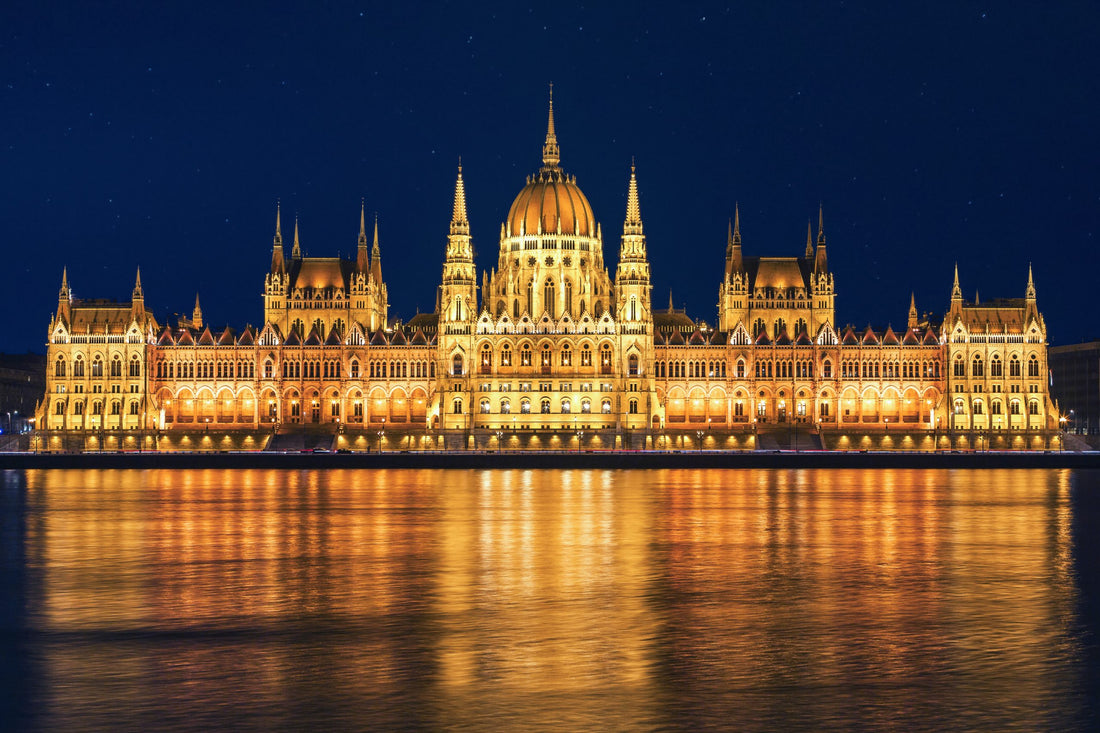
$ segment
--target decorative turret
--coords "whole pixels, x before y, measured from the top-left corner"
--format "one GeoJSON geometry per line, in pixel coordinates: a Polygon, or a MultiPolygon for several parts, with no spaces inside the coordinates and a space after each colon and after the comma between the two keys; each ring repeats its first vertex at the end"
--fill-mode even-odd
{"type": "Polygon", "coordinates": [[[812,232],[810,219],[807,220],[807,233],[804,257],[808,260],[812,260],[814,257],[814,253],[811,232],[812,232]]]}
{"type": "Polygon", "coordinates": [[[203,328],[203,317],[200,305],[198,292],[196,294],[195,305],[193,311],[191,322],[192,328],[200,330],[203,328]]]}
{"type": "Polygon", "coordinates": [[[376,287],[380,287],[382,283],[381,259],[380,252],[379,235],[378,218],[376,213],[374,222],[373,241],[371,255],[371,276],[375,283],[376,287]]]}
{"type": "Polygon", "coordinates": [[[911,292],[911,301],[908,313],[907,327],[911,329],[916,328],[919,324],[919,317],[915,302],[915,294],[911,292]]]}
{"type": "Polygon", "coordinates": [[[281,274],[285,272],[285,265],[283,243],[281,232],[281,215],[280,206],[277,202],[277,208],[275,228],[275,233],[273,239],[273,244],[271,266],[271,272],[281,274]]]}
{"type": "Polygon", "coordinates": [[[1028,279],[1025,294],[1025,314],[1024,319],[1026,323],[1036,320],[1042,320],[1037,308],[1036,295],[1036,290],[1034,285],[1031,265],[1029,262],[1028,273],[1028,279]]]}
{"type": "Polygon", "coordinates": [[[295,225],[293,242],[292,253],[292,259],[301,259],[301,252],[299,238],[299,231],[298,218],[296,214],[295,219],[295,225]]]}
{"type": "Polygon", "coordinates": [[[823,225],[823,206],[819,206],[819,227],[817,239],[817,246],[814,264],[814,269],[815,273],[823,273],[828,272],[826,246],[826,240],[823,225]]]}
{"type": "Polygon", "coordinates": [[[360,225],[357,248],[356,273],[365,274],[369,271],[369,261],[368,242],[365,227],[365,199],[361,204],[360,225]]]}
{"type": "Polygon", "coordinates": [[[718,321],[720,330],[731,330],[740,322],[744,321],[748,312],[748,275],[745,269],[742,251],[742,241],[739,216],[739,204],[735,203],[735,209],[732,222],[728,223],[724,279],[720,288],[718,321]]]}
{"type": "Polygon", "coordinates": [[[144,308],[144,297],[140,274],[140,267],[137,268],[135,285],[132,294],[132,314],[133,320],[139,323],[143,323],[145,311],[144,308]]]}
{"type": "Polygon", "coordinates": [[[959,280],[958,266],[956,261],[954,268],[954,279],[951,293],[949,315],[955,317],[950,319],[951,323],[962,317],[963,297],[959,280]]]}
{"type": "Polygon", "coordinates": [[[57,318],[63,320],[67,323],[71,321],[71,312],[72,294],[67,279],[67,268],[63,267],[62,283],[59,290],[57,318]]]}

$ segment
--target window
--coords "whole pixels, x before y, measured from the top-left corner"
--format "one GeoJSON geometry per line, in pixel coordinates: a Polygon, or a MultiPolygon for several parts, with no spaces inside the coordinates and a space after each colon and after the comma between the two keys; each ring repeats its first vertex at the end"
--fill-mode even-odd
{"type": "Polygon", "coordinates": [[[548,414],[551,412],[549,399],[544,398],[541,402],[541,414],[548,414]]]}
{"type": "Polygon", "coordinates": [[[1028,404],[1028,411],[1029,415],[1039,415],[1039,405],[1038,401],[1034,400],[1030,400],[1028,404]]]}
{"type": "Polygon", "coordinates": [[[953,406],[955,415],[965,415],[965,402],[961,399],[956,399],[953,406]]]}
{"type": "Polygon", "coordinates": [[[1017,355],[1014,354],[1011,359],[1009,366],[1010,377],[1021,377],[1021,365],[1017,355]]]}
{"type": "Polygon", "coordinates": [[[461,376],[463,373],[463,359],[461,354],[455,354],[453,358],[453,366],[452,371],[453,375],[457,376],[461,376]]]}
{"type": "MultiPolygon", "coordinates": [[[[1028,377],[1039,377],[1039,363],[1035,354],[1029,355],[1028,364],[1028,377]]],[[[1030,413],[1034,415],[1038,413],[1030,413]]]]}
{"type": "Polygon", "coordinates": [[[511,366],[512,362],[512,355],[511,346],[508,344],[503,344],[501,351],[501,355],[500,362],[501,366],[511,366]]]}
{"type": "Polygon", "coordinates": [[[531,402],[527,399],[521,400],[521,414],[529,414],[531,411],[531,402]]]}
{"type": "Polygon", "coordinates": [[[543,294],[545,311],[549,314],[551,318],[555,317],[555,287],[552,279],[548,279],[544,286],[544,292],[543,294]]]}
{"type": "Polygon", "coordinates": [[[953,376],[957,377],[965,377],[965,365],[963,360],[961,356],[955,359],[954,366],[953,376]]]}
{"type": "Polygon", "coordinates": [[[995,355],[991,360],[990,369],[990,373],[991,377],[1003,377],[1003,365],[1000,359],[1000,357],[995,355]]]}
{"type": "Polygon", "coordinates": [[[543,346],[541,353],[541,364],[544,371],[547,371],[551,365],[551,355],[549,346],[543,346]]]}
{"type": "Polygon", "coordinates": [[[81,356],[77,356],[74,361],[73,370],[73,377],[84,377],[84,362],[81,356]]]}
{"type": "Polygon", "coordinates": [[[591,414],[591,403],[589,399],[583,399],[581,405],[581,414],[591,414]]]}
{"type": "Polygon", "coordinates": [[[736,366],[736,374],[737,378],[745,378],[745,362],[739,359],[736,366]]]}
{"type": "Polygon", "coordinates": [[[604,399],[601,404],[601,410],[603,414],[607,414],[611,413],[611,401],[608,399],[604,399]]]}
{"type": "Polygon", "coordinates": [[[571,366],[572,362],[572,355],[571,348],[568,344],[564,344],[562,348],[561,355],[561,366],[571,366]]]}
{"type": "Polygon", "coordinates": [[[601,373],[610,374],[611,372],[611,348],[609,344],[603,344],[600,349],[600,359],[601,373]]]}
{"type": "Polygon", "coordinates": [[[753,340],[757,339],[761,333],[765,331],[765,323],[762,318],[757,318],[753,325],[753,340]]]}
{"type": "MultiPolygon", "coordinates": [[[[55,364],[55,377],[66,377],[66,366],[65,361],[63,356],[58,356],[57,360],[55,364]]],[[[58,402],[59,406],[62,404],[58,402]]]]}
{"type": "Polygon", "coordinates": [[[482,347],[481,353],[480,366],[479,372],[483,374],[487,374],[491,372],[491,347],[487,344],[482,347]]]}
{"type": "Polygon", "coordinates": [[[64,402],[59,400],[55,404],[55,415],[64,415],[64,402]]]}
{"type": "Polygon", "coordinates": [[[84,411],[84,403],[79,401],[74,404],[74,414],[79,416],[83,415],[84,411]]]}
{"type": "Polygon", "coordinates": [[[350,375],[352,379],[359,379],[359,362],[355,359],[353,359],[350,364],[350,375]]]}
{"type": "Polygon", "coordinates": [[[121,411],[121,403],[116,400],[111,403],[110,413],[112,416],[116,416],[120,415],[121,411]]]}
{"type": "Polygon", "coordinates": [[[628,359],[628,372],[629,376],[638,376],[639,372],[639,360],[637,356],[632,354],[628,359]]]}
{"type": "Polygon", "coordinates": [[[480,402],[480,411],[482,414],[486,414],[490,413],[490,401],[487,399],[482,399],[480,402]]]}
{"type": "Polygon", "coordinates": [[[103,407],[101,402],[97,401],[92,404],[92,414],[98,416],[103,414],[103,407]]]}
{"type": "Polygon", "coordinates": [[[984,367],[983,362],[980,357],[975,357],[972,363],[972,376],[976,377],[980,377],[984,376],[984,367]]]}
{"type": "Polygon", "coordinates": [[[1012,400],[1010,403],[1010,415],[1021,415],[1020,406],[1020,400],[1012,400]]]}
{"type": "Polygon", "coordinates": [[[973,404],[973,414],[978,415],[983,414],[983,404],[980,400],[975,400],[973,404]]]}
{"type": "Polygon", "coordinates": [[[634,399],[631,399],[628,404],[628,409],[630,414],[638,414],[638,400],[634,399]]]}
{"type": "Polygon", "coordinates": [[[132,417],[138,415],[139,406],[137,401],[131,401],[129,404],[129,413],[132,417]]]}
{"type": "Polygon", "coordinates": [[[529,344],[524,344],[521,351],[521,366],[531,366],[532,360],[532,354],[531,349],[529,344]]]}
{"type": "Polygon", "coordinates": [[[592,363],[592,356],[590,347],[587,344],[582,347],[581,354],[581,366],[589,367],[592,363]]]}
{"type": "Polygon", "coordinates": [[[454,414],[462,414],[462,400],[458,398],[453,400],[452,407],[454,414]]]}
{"type": "Polygon", "coordinates": [[[500,406],[501,410],[501,414],[510,414],[511,411],[510,406],[510,401],[507,399],[502,399],[500,406]]]}
{"type": "Polygon", "coordinates": [[[103,378],[103,363],[100,357],[97,355],[94,359],[91,366],[91,376],[94,378],[103,378]]]}
{"type": "Polygon", "coordinates": [[[563,398],[561,402],[561,414],[571,414],[571,400],[567,398],[563,398]]]}
{"type": "Polygon", "coordinates": [[[1002,415],[1002,403],[998,400],[996,400],[991,403],[991,414],[996,415],[1002,415]]]}
{"type": "Polygon", "coordinates": [[[742,401],[738,400],[734,405],[733,415],[737,417],[744,417],[744,405],[742,401]]]}

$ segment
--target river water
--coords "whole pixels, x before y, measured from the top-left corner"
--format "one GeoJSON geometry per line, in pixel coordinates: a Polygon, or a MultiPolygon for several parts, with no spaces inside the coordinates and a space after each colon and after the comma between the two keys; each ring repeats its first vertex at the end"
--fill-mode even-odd
{"type": "Polygon", "coordinates": [[[675,470],[652,471],[262,470],[9,471],[2,474],[1,725],[7,730],[562,730],[1089,730],[1100,721],[1100,577],[1100,472],[1057,470],[675,470]]]}

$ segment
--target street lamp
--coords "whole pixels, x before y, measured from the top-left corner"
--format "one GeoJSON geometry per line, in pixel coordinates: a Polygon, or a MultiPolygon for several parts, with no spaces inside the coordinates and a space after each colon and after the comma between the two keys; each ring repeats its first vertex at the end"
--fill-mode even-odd
{"type": "Polygon", "coordinates": [[[381,428],[378,432],[379,440],[379,453],[381,454],[382,452],[384,436],[385,418],[383,417],[381,421],[381,428]]]}

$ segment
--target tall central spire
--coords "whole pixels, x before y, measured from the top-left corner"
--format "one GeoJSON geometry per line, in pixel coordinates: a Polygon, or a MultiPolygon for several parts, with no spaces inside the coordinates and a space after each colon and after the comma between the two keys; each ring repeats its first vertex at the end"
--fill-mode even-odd
{"type": "Polygon", "coordinates": [[[556,136],[554,120],[553,103],[553,84],[550,83],[548,122],[546,138],[543,147],[543,152],[542,159],[544,168],[551,169],[556,169],[560,161],[560,152],[556,136]]]}

